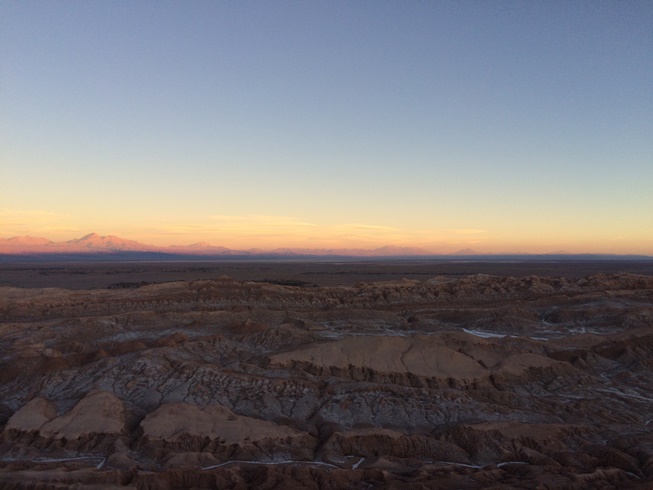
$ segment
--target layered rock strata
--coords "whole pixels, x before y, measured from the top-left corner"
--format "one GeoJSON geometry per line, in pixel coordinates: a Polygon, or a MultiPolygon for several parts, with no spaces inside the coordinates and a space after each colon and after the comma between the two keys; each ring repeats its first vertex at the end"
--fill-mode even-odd
{"type": "Polygon", "coordinates": [[[292,287],[226,278],[145,286],[135,290],[0,289],[0,480],[3,488],[184,488],[341,488],[370,486],[380,488],[651,488],[653,475],[653,276],[599,274],[581,279],[539,277],[509,278],[484,275],[326,287],[292,287]]]}

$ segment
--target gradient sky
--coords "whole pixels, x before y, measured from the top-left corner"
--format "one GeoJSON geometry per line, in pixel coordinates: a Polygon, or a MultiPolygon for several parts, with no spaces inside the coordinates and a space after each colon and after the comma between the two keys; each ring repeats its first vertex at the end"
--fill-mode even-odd
{"type": "Polygon", "coordinates": [[[417,246],[443,253],[469,247],[481,252],[605,252],[653,254],[653,1],[476,1],[296,1],[290,2],[136,1],[0,1],[0,237],[29,234],[63,241],[94,231],[161,245],[204,241],[233,248],[417,246]]]}

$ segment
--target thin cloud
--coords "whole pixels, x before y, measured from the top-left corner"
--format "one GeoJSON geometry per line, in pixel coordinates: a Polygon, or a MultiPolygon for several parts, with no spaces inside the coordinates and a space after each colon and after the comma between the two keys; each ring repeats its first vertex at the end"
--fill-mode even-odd
{"type": "MultiPolygon", "coordinates": [[[[199,241],[235,248],[317,247],[322,248],[373,248],[386,245],[417,247],[435,251],[451,246],[481,243],[487,235],[486,230],[468,228],[446,229],[411,229],[372,223],[355,222],[334,224],[320,224],[306,221],[294,216],[257,214],[240,216],[215,214],[215,215],[196,216],[184,221],[178,218],[170,221],[163,219],[141,223],[134,223],[112,226],[111,234],[158,245],[185,245],[199,241]]],[[[73,216],[45,210],[16,210],[1,208],[0,213],[0,226],[4,235],[11,236],[27,234],[55,239],[67,239],[84,233],[101,230],[82,228],[73,216]]]]}
{"type": "Polygon", "coordinates": [[[337,225],[338,228],[353,229],[371,230],[388,231],[392,231],[399,230],[398,228],[394,227],[376,225],[360,224],[345,224],[341,225],[337,225]]]}
{"type": "Polygon", "coordinates": [[[396,227],[365,223],[319,224],[308,222],[292,216],[262,215],[247,215],[243,216],[227,215],[211,215],[202,217],[195,217],[192,222],[152,223],[148,226],[139,230],[140,234],[145,235],[156,242],[156,236],[170,238],[175,237],[180,243],[186,234],[189,238],[184,242],[205,241],[218,245],[245,247],[254,246],[279,247],[307,245],[311,243],[319,242],[335,246],[370,246],[401,243],[409,240],[410,235],[396,227]]]}
{"type": "Polygon", "coordinates": [[[463,235],[482,234],[487,233],[487,230],[473,229],[453,229],[451,230],[447,230],[451,233],[458,235],[463,235]]]}

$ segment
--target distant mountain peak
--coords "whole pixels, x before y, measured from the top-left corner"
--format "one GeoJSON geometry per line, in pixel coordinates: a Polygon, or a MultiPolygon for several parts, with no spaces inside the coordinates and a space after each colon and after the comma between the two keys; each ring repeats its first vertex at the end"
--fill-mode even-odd
{"type": "Polygon", "coordinates": [[[233,251],[225,247],[213,245],[207,242],[202,241],[187,245],[174,245],[166,248],[170,251],[177,253],[186,253],[195,255],[228,254],[233,251]]]}
{"type": "Polygon", "coordinates": [[[35,237],[28,235],[23,236],[17,236],[6,239],[0,239],[1,240],[14,245],[24,244],[27,245],[45,245],[53,242],[47,238],[41,237],[35,237]]]}
{"type": "Polygon", "coordinates": [[[198,248],[203,247],[213,247],[215,246],[205,241],[201,241],[187,246],[190,247],[194,247],[198,248]]]}
{"type": "Polygon", "coordinates": [[[112,235],[103,236],[94,232],[85,235],[80,238],[73,239],[61,242],[51,242],[44,244],[45,248],[41,249],[37,247],[29,247],[19,251],[25,253],[43,252],[44,253],[103,253],[121,251],[153,251],[157,249],[150,245],[143,244],[136,241],[122,238],[112,235]]]}
{"type": "Polygon", "coordinates": [[[429,255],[432,253],[422,248],[414,247],[399,246],[391,245],[381,247],[377,248],[372,251],[376,254],[399,255],[429,255]]]}
{"type": "Polygon", "coordinates": [[[467,248],[463,249],[453,253],[452,255],[478,255],[480,254],[476,251],[470,248],[467,248]]]}

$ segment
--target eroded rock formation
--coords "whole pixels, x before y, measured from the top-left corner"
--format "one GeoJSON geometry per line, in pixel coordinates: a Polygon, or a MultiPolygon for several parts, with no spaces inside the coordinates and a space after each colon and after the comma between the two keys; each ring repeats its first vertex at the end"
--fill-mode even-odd
{"type": "Polygon", "coordinates": [[[653,474],[653,277],[599,274],[581,279],[539,277],[509,278],[484,275],[324,287],[292,287],[226,278],[152,285],[126,290],[0,289],[0,480],[4,488],[55,488],[107,486],[134,488],[345,488],[349,487],[420,488],[651,488],[653,474]]]}

